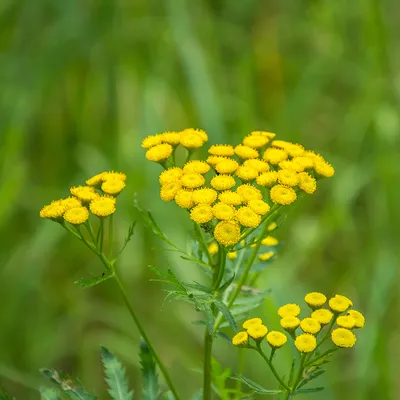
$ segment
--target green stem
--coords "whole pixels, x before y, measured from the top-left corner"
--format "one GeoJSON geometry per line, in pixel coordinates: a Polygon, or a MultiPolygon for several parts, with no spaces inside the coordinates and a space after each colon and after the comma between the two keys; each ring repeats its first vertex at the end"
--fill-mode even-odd
{"type": "Polygon", "coordinates": [[[304,367],[306,367],[313,364],[317,361],[324,357],[328,354],[334,351],[335,350],[337,350],[337,348],[331,348],[317,357],[309,361],[305,362],[304,367]]]}
{"type": "Polygon", "coordinates": [[[109,236],[108,241],[109,239],[109,258],[112,259],[113,249],[113,243],[114,237],[113,239],[114,233],[114,229],[113,214],[111,214],[109,218],[109,236]]]}
{"type": "Polygon", "coordinates": [[[208,328],[205,328],[204,341],[204,359],[203,382],[203,400],[211,400],[212,391],[211,390],[211,368],[212,354],[213,334],[209,333],[208,328]]]}
{"type": "Polygon", "coordinates": [[[207,257],[208,258],[210,267],[213,268],[213,259],[210,253],[209,253],[207,244],[204,238],[203,232],[202,231],[200,227],[197,223],[194,223],[194,228],[196,231],[200,240],[200,244],[207,257]]]}
{"type": "Polygon", "coordinates": [[[92,241],[94,245],[96,245],[96,241],[93,230],[92,226],[89,220],[87,220],[85,224],[86,227],[92,241]]]}
{"type": "MultiPolygon", "coordinates": [[[[239,347],[238,350],[238,375],[243,375],[244,367],[244,349],[239,347]]],[[[242,385],[241,386],[241,381],[237,380],[236,383],[236,389],[239,395],[241,393],[242,385]]]]}
{"type": "Polygon", "coordinates": [[[99,226],[100,234],[100,242],[98,246],[99,250],[100,255],[103,251],[104,233],[104,218],[100,218],[100,228],[99,226]]]}
{"type": "Polygon", "coordinates": [[[291,390],[290,389],[291,395],[295,391],[301,379],[305,364],[305,361],[306,355],[304,352],[301,356],[299,370],[293,386],[291,390]]]}
{"type": "Polygon", "coordinates": [[[225,248],[222,244],[219,249],[219,263],[218,268],[216,272],[216,278],[213,283],[213,291],[219,290],[218,289],[223,279],[225,269],[226,261],[226,255],[225,248]]]}
{"type": "Polygon", "coordinates": [[[317,345],[314,351],[314,352],[327,340],[330,335],[330,333],[335,323],[337,318],[338,318],[338,315],[335,315],[332,320],[327,331],[321,340],[317,345]]]}

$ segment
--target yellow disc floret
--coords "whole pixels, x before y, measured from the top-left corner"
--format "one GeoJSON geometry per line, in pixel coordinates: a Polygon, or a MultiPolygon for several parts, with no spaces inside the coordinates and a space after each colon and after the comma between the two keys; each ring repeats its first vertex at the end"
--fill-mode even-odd
{"type": "Polygon", "coordinates": [[[40,217],[42,218],[55,219],[60,219],[63,215],[67,207],[63,204],[63,200],[57,200],[59,201],[54,201],[49,205],[44,206],[41,210],[40,213],[40,217]]]}
{"type": "Polygon", "coordinates": [[[109,171],[103,173],[102,176],[103,181],[105,181],[113,179],[117,179],[122,181],[126,181],[126,174],[125,174],[121,172],[109,171]]]}
{"type": "Polygon", "coordinates": [[[104,172],[97,174],[93,176],[87,180],[86,181],[86,185],[91,186],[100,186],[100,185],[103,181],[104,172]]]}
{"type": "Polygon", "coordinates": [[[352,304],[351,300],[344,296],[339,295],[335,295],[334,297],[329,300],[329,306],[331,310],[337,313],[340,313],[345,311],[352,306],[352,304]]]}
{"type": "Polygon", "coordinates": [[[180,168],[176,167],[172,167],[165,170],[160,174],[159,178],[159,182],[161,185],[165,185],[165,184],[178,181],[183,174],[183,170],[180,168]]]}
{"type": "Polygon", "coordinates": [[[229,220],[233,218],[234,218],[236,210],[233,206],[220,202],[213,206],[213,214],[217,219],[222,220],[229,220]]]}
{"type": "Polygon", "coordinates": [[[200,204],[191,209],[190,216],[190,218],[197,223],[200,224],[206,223],[210,221],[213,217],[212,208],[210,205],[206,204],[200,204]]]}
{"type": "Polygon", "coordinates": [[[218,253],[219,249],[219,247],[217,243],[215,242],[211,242],[213,243],[209,244],[208,249],[208,253],[209,251],[210,255],[214,255],[218,253]]]}
{"type": "Polygon", "coordinates": [[[227,190],[233,187],[236,183],[234,178],[230,175],[227,175],[222,174],[215,176],[212,178],[210,183],[213,188],[220,191],[223,190],[227,190]]]}
{"type": "Polygon", "coordinates": [[[239,166],[238,162],[237,161],[233,159],[223,158],[219,158],[215,164],[215,168],[218,173],[225,174],[230,174],[234,173],[239,166]]]}
{"type": "Polygon", "coordinates": [[[65,210],[67,210],[71,208],[81,207],[82,205],[81,201],[78,199],[72,196],[71,196],[67,198],[60,201],[63,203],[61,203],[65,208],[65,210]]]}
{"type": "Polygon", "coordinates": [[[277,165],[278,163],[287,159],[288,157],[288,153],[284,150],[276,148],[269,148],[264,152],[263,159],[273,165],[277,165]]]}
{"type": "Polygon", "coordinates": [[[77,207],[71,208],[66,211],[64,215],[64,220],[74,225],[78,225],[82,224],[88,220],[89,216],[89,212],[87,208],[80,206],[82,207],[77,207]]]}
{"type": "Polygon", "coordinates": [[[356,342],[356,337],[354,333],[347,329],[343,328],[338,328],[334,330],[333,330],[331,334],[331,337],[334,344],[339,347],[344,348],[350,348],[354,346],[356,342]]]}
{"type": "Polygon", "coordinates": [[[148,149],[154,146],[158,145],[162,143],[162,136],[160,135],[152,135],[147,137],[142,140],[142,147],[146,149],[148,149]]]}
{"type": "Polygon", "coordinates": [[[192,199],[195,204],[211,204],[215,201],[217,197],[217,193],[214,189],[208,188],[201,188],[203,189],[198,189],[193,192],[193,194],[192,199]]]}
{"type": "Polygon", "coordinates": [[[181,132],[180,133],[181,137],[180,138],[180,144],[184,147],[190,150],[196,149],[201,147],[204,143],[204,141],[201,136],[193,132],[189,129],[190,130],[185,130],[181,132]]]}
{"type": "Polygon", "coordinates": [[[261,221],[261,216],[256,213],[249,207],[245,206],[241,206],[237,211],[236,214],[236,218],[242,226],[249,227],[255,228],[260,225],[261,221]]]}
{"type": "Polygon", "coordinates": [[[348,313],[349,317],[350,316],[355,319],[355,324],[354,328],[363,328],[365,324],[365,318],[361,312],[354,310],[349,310],[348,313]]]}
{"type": "Polygon", "coordinates": [[[212,155],[218,156],[229,157],[234,155],[234,150],[233,146],[224,144],[220,144],[218,145],[213,145],[209,148],[208,152],[212,155]]]}
{"type": "Polygon", "coordinates": [[[302,332],[314,334],[320,331],[321,329],[321,324],[316,319],[308,317],[303,319],[300,324],[300,328],[304,331],[302,332]]]}
{"type": "Polygon", "coordinates": [[[317,344],[316,339],[314,336],[308,333],[304,333],[296,337],[295,341],[295,345],[298,351],[302,353],[309,353],[315,350],[317,344]]]}
{"type": "Polygon", "coordinates": [[[332,165],[327,162],[321,161],[317,161],[315,162],[314,163],[314,169],[317,174],[323,177],[331,177],[334,175],[335,171],[332,165]]]}
{"type": "Polygon", "coordinates": [[[349,316],[339,316],[336,321],[337,325],[340,327],[348,329],[352,329],[354,328],[356,324],[356,320],[352,317],[348,315],[349,316]]]}
{"type": "Polygon", "coordinates": [[[276,134],[271,132],[265,131],[253,131],[252,130],[251,135],[260,136],[264,136],[268,138],[269,139],[273,139],[276,135],[276,134]]]}
{"type": "Polygon", "coordinates": [[[285,345],[287,341],[287,336],[281,332],[277,331],[271,331],[267,334],[266,339],[271,348],[276,349],[278,349],[285,345]]]}
{"type": "Polygon", "coordinates": [[[300,179],[297,173],[291,170],[287,169],[282,169],[277,172],[278,180],[278,182],[283,185],[292,187],[298,185],[300,179]]]}
{"type": "Polygon", "coordinates": [[[220,221],[216,226],[214,230],[214,236],[218,243],[222,244],[226,246],[230,246],[235,244],[239,242],[240,238],[240,228],[237,222],[233,221],[220,221]]]}
{"type": "Polygon", "coordinates": [[[160,135],[161,137],[162,142],[167,143],[174,146],[178,145],[180,142],[180,134],[177,132],[172,131],[169,131],[165,132],[160,135]]]}
{"type": "Polygon", "coordinates": [[[124,181],[117,179],[108,179],[102,183],[101,188],[103,192],[112,195],[118,195],[125,187],[126,186],[124,181]]]}
{"type": "Polygon", "coordinates": [[[311,292],[306,295],[304,299],[308,306],[314,310],[320,308],[326,303],[327,299],[325,295],[321,293],[317,292],[311,292]]]}
{"type": "Polygon", "coordinates": [[[99,194],[95,191],[94,187],[88,186],[79,186],[75,187],[69,188],[72,195],[85,202],[88,202],[99,197],[99,194]]]}
{"type": "Polygon", "coordinates": [[[193,207],[194,204],[193,199],[193,192],[188,190],[180,189],[176,194],[174,198],[175,201],[177,205],[183,208],[187,209],[193,207]]]}
{"type": "Polygon", "coordinates": [[[244,161],[243,166],[250,167],[261,173],[269,171],[270,167],[268,163],[264,161],[257,159],[249,159],[244,161]]]}
{"type": "Polygon", "coordinates": [[[89,207],[91,212],[95,215],[99,217],[106,217],[114,213],[116,209],[115,205],[116,203],[116,199],[110,196],[105,195],[97,198],[91,201],[89,207]]]}
{"type": "Polygon", "coordinates": [[[281,306],[278,310],[278,315],[282,318],[290,316],[297,317],[300,313],[301,310],[299,305],[291,303],[281,306]]]}
{"type": "Polygon", "coordinates": [[[273,251],[269,251],[269,252],[259,254],[258,258],[259,258],[260,261],[267,261],[273,257],[275,253],[273,251]]]}
{"type": "Polygon", "coordinates": [[[271,200],[275,203],[282,205],[288,205],[292,203],[296,200],[297,196],[295,191],[291,187],[287,187],[282,185],[276,185],[271,188],[270,193],[271,200]]]}
{"type": "Polygon", "coordinates": [[[146,153],[146,158],[150,161],[162,163],[170,157],[173,151],[173,149],[171,145],[167,143],[162,143],[150,148],[146,153]]]}
{"type": "Polygon", "coordinates": [[[262,325],[262,321],[261,318],[259,318],[255,317],[257,318],[252,318],[245,321],[242,325],[243,329],[249,329],[249,328],[257,326],[262,325]]]}
{"type": "Polygon", "coordinates": [[[253,180],[259,175],[259,172],[255,169],[249,166],[242,165],[238,167],[236,171],[236,176],[238,176],[242,181],[246,181],[253,180]]]}
{"type": "Polygon", "coordinates": [[[247,135],[243,140],[243,144],[246,146],[257,149],[262,147],[266,145],[267,144],[269,140],[268,137],[260,135],[247,135]]]}
{"type": "Polygon", "coordinates": [[[174,182],[166,183],[168,184],[162,186],[160,190],[160,198],[164,201],[166,202],[174,200],[175,197],[181,188],[181,185],[178,180],[178,182],[174,182]]]}
{"type": "Polygon", "coordinates": [[[210,166],[204,161],[197,160],[193,160],[188,162],[184,165],[183,170],[186,173],[194,173],[205,174],[210,170],[210,166]]]}
{"type": "Polygon", "coordinates": [[[313,167],[314,163],[312,159],[310,157],[304,156],[300,156],[298,157],[294,157],[291,161],[300,165],[305,169],[309,169],[313,167]]]}
{"type": "Polygon", "coordinates": [[[248,333],[243,331],[244,332],[240,332],[233,337],[232,340],[232,344],[236,346],[245,346],[248,342],[248,333]]]}
{"type": "Polygon", "coordinates": [[[236,155],[240,158],[243,159],[259,158],[259,154],[258,151],[248,146],[242,145],[237,145],[234,150],[236,155]]]}
{"type": "Polygon", "coordinates": [[[265,202],[262,200],[256,199],[252,199],[247,203],[248,207],[256,213],[260,215],[264,215],[265,214],[270,210],[270,206],[265,202]]]}
{"type": "Polygon", "coordinates": [[[242,202],[246,203],[251,200],[255,199],[260,200],[262,199],[262,195],[259,189],[249,184],[244,184],[237,187],[236,191],[242,198],[242,202]]]}
{"type": "Polygon", "coordinates": [[[237,252],[235,251],[231,252],[229,252],[228,251],[227,256],[229,260],[233,260],[237,258],[237,252]]]}
{"type": "Polygon", "coordinates": [[[280,320],[280,324],[282,328],[289,332],[295,331],[298,327],[300,324],[300,319],[294,316],[286,316],[280,320]]]}
{"type": "Polygon", "coordinates": [[[312,176],[305,172],[302,172],[298,174],[299,180],[298,187],[306,193],[309,194],[313,194],[317,188],[316,181],[312,176]]]}
{"type": "Polygon", "coordinates": [[[278,239],[275,238],[271,236],[266,236],[261,242],[262,245],[265,246],[274,246],[278,245],[279,242],[278,239]]]}
{"type": "Polygon", "coordinates": [[[205,181],[204,177],[200,174],[196,173],[184,173],[181,177],[180,179],[182,186],[192,189],[201,187],[205,182],[205,181]]]}
{"type": "Polygon", "coordinates": [[[247,329],[247,332],[249,336],[256,340],[260,340],[264,338],[268,332],[268,330],[267,326],[260,324],[261,325],[253,326],[247,329]]]}
{"type": "Polygon", "coordinates": [[[220,201],[226,204],[232,205],[236,206],[242,204],[242,198],[238,193],[230,191],[225,191],[222,193],[220,193],[218,197],[220,201]]]}
{"type": "Polygon", "coordinates": [[[333,315],[331,311],[326,309],[320,309],[313,311],[311,315],[312,318],[317,320],[322,326],[326,325],[330,323],[333,317],[333,315]]]}

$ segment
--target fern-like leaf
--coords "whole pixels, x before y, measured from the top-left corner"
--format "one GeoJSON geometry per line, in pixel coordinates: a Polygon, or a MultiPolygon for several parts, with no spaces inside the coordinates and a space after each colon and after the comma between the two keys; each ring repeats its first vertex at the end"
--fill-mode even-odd
{"type": "Polygon", "coordinates": [[[158,378],[156,370],[156,364],[150,349],[145,341],[142,339],[140,343],[140,352],[139,354],[143,381],[142,396],[143,400],[154,400],[158,398],[159,390],[158,382],[158,378]]]}

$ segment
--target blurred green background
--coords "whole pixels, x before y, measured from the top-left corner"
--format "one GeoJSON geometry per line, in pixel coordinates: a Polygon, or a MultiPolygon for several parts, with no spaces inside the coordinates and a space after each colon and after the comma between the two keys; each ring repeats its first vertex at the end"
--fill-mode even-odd
{"type": "MultiPolygon", "coordinates": [[[[262,286],[274,290],[266,305],[253,313],[264,317],[268,326],[276,326],[275,307],[287,302],[301,302],[306,291],[347,294],[368,319],[354,350],[338,352],[326,375],[317,382],[328,388],[313,399],[400,399],[398,364],[400,357],[399,297],[399,245],[400,73],[400,14],[397,1],[370,0],[347,2],[324,0],[296,1],[240,0],[3,0],[0,4],[0,230],[0,383],[18,399],[39,399],[37,388],[45,383],[37,369],[52,366],[78,377],[102,399],[106,398],[99,359],[99,346],[104,344],[126,364],[132,386],[139,392],[140,376],[137,354],[139,338],[112,280],[87,291],[80,288],[73,281],[100,270],[99,262],[77,241],[53,223],[38,218],[41,205],[68,194],[69,187],[102,170],[120,170],[128,173],[128,187],[121,197],[117,214],[119,239],[123,238],[130,221],[137,218],[132,206],[133,194],[138,191],[140,202],[150,208],[171,239],[183,244],[189,225],[185,213],[172,204],[162,203],[158,196],[158,166],[145,161],[141,140],[149,134],[198,126],[208,132],[211,143],[237,143],[249,132],[257,129],[278,132],[279,138],[301,143],[319,152],[336,166],[336,177],[323,182],[316,194],[300,202],[276,236],[285,243],[278,260],[264,273],[262,286]]],[[[132,299],[185,400],[201,386],[201,375],[195,371],[201,364],[203,330],[189,322],[199,317],[188,305],[165,302],[158,283],[148,282],[152,275],[146,265],[171,266],[185,279],[199,279],[197,267],[184,262],[171,253],[153,250],[163,246],[139,221],[134,238],[121,259],[120,268],[132,299]]],[[[246,375],[267,387],[275,388],[275,382],[262,363],[252,355],[246,359],[246,375]]],[[[236,350],[221,340],[214,354],[223,365],[235,368],[236,350]]],[[[278,367],[283,372],[290,363],[290,354],[282,350],[278,367]]]]}

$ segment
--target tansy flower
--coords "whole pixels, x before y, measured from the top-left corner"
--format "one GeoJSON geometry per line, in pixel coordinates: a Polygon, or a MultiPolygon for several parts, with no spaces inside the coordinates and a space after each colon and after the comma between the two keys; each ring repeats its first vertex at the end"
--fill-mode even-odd
{"type": "Polygon", "coordinates": [[[86,181],[86,185],[91,186],[101,186],[99,185],[103,182],[103,178],[104,172],[97,174],[93,176],[87,180],[86,181]]]}
{"type": "Polygon", "coordinates": [[[271,164],[276,165],[280,162],[286,160],[288,157],[288,153],[284,150],[276,148],[269,148],[264,152],[263,159],[271,164]]]}
{"type": "Polygon", "coordinates": [[[299,144],[292,144],[286,148],[286,150],[288,153],[290,157],[297,157],[301,156],[304,152],[305,151],[303,146],[299,144]]]}
{"type": "Polygon", "coordinates": [[[109,179],[102,183],[101,188],[103,192],[112,195],[116,195],[120,193],[125,187],[126,186],[124,182],[124,181],[117,179],[109,179]]]}
{"type": "Polygon", "coordinates": [[[68,209],[65,213],[64,216],[64,220],[74,225],[79,225],[85,222],[89,217],[89,213],[88,208],[80,206],[82,207],[77,207],[68,209]]]}
{"type": "Polygon", "coordinates": [[[331,310],[337,313],[340,313],[346,311],[350,306],[351,308],[352,304],[351,300],[344,296],[339,295],[335,295],[334,297],[329,300],[329,306],[331,310]]]}
{"type": "Polygon", "coordinates": [[[257,184],[261,186],[271,187],[277,180],[278,178],[278,173],[275,171],[268,171],[270,172],[261,173],[256,179],[257,184]]]}
{"type": "Polygon", "coordinates": [[[248,333],[243,331],[244,332],[240,332],[233,337],[232,340],[232,344],[236,346],[243,346],[247,344],[248,342],[248,333]]]}
{"type": "Polygon", "coordinates": [[[219,249],[219,247],[217,243],[216,242],[212,242],[208,247],[208,253],[209,251],[210,255],[214,255],[218,253],[219,249]]]}
{"type": "Polygon", "coordinates": [[[267,227],[268,231],[272,231],[276,229],[277,228],[277,224],[276,222],[272,222],[268,227],[268,229],[267,227]]]}
{"type": "Polygon", "coordinates": [[[260,325],[253,326],[248,328],[247,331],[248,335],[254,339],[256,340],[260,340],[264,338],[268,332],[268,328],[264,325],[260,324],[260,325]]]}
{"type": "Polygon", "coordinates": [[[79,186],[75,187],[71,187],[70,190],[71,194],[83,201],[88,202],[99,197],[99,194],[95,192],[95,191],[94,187],[88,186],[79,186]]]}
{"type": "Polygon", "coordinates": [[[312,318],[317,320],[322,326],[329,324],[331,322],[333,315],[331,311],[326,309],[319,309],[314,311],[313,311],[311,315],[312,318]]]}
{"type": "Polygon", "coordinates": [[[209,148],[208,152],[212,155],[221,156],[225,157],[225,156],[229,157],[234,155],[234,150],[233,146],[224,144],[220,144],[218,145],[213,145],[209,148]]]}
{"type": "Polygon", "coordinates": [[[201,129],[187,128],[180,132],[181,135],[190,134],[194,134],[200,137],[203,141],[204,142],[208,141],[208,137],[207,133],[203,130],[201,129]]]}
{"type": "Polygon", "coordinates": [[[177,205],[185,209],[193,207],[194,204],[193,199],[193,192],[191,191],[181,189],[179,190],[178,190],[174,198],[175,201],[177,205]]]}
{"type": "Polygon", "coordinates": [[[258,158],[259,154],[258,151],[248,146],[242,145],[237,145],[234,150],[236,155],[240,158],[243,159],[258,158]]]}
{"type": "Polygon", "coordinates": [[[354,310],[349,310],[348,313],[348,315],[352,317],[355,320],[355,324],[354,328],[363,328],[365,324],[365,318],[361,312],[354,310]]]}
{"type": "Polygon", "coordinates": [[[350,348],[354,346],[356,342],[356,337],[353,332],[347,329],[343,328],[338,328],[334,330],[333,330],[331,334],[331,337],[334,344],[339,347],[344,348],[350,348]]]}
{"type": "Polygon", "coordinates": [[[348,329],[352,329],[354,328],[356,324],[356,320],[353,317],[349,316],[339,316],[336,321],[337,325],[340,327],[348,329]]]}
{"type": "Polygon", "coordinates": [[[260,136],[264,136],[268,138],[269,139],[273,139],[276,135],[277,134],[265,131],[255,131],[251,132],[251,135],[260,136]]]}
{"type": "Polygon", "coordinates": [[[204,161],[197,160],[193,160],[188,162],[184,165],[183,170],[186,173],[194,173],[205,174],[210,170],[210,166],[204,161]]]}
{"type": "Polygon", "coordinates": [[[299,182],[299,178],[296,172],[293,171],[288,169],[282,169],[277,172],[278,180],[278,182],[283,185],[293,187],[291,186],[296,186],[299,182]]]}
{"type": "Polygon", "coordinates": [[[116,199],[110,196],[105,195],[97,198],[91,201],[89,207],[91,212],[95,215],[99,217],[106,217],[114,213],[116,209],[115,207],[116,201],[116,199]]]}
{"type": "Polygon", "coordinates": [[[242,165],[238,167],[236,171],[236,176],[237,176],[243,181],[253,180],[258,176],[259,172],[256,170],[248,166],[247,166],[242,165]]]}
{"type": "Polygon", "coordinates": [[[232,188],[236,183],[234,178],[230,175],[227,175],[222,174],[215,176],[212,178],[210,183],[213,188],[217,190],[226,190],[232,188]]]}
{"type": "Polygon", "coordinates": [[[287,339],[286,335],[278,331],[271,331],[267,334],[266,339],[268,343],[272,349],[278,349],[285,345],[287,341],[287,339]]]}
{"type": "Polygon", "coordinates": [[[276,185],[271,188],[270,193],[271,200],[275,203],[283,205],[288,205],[292,203],[296,200],[297,196],[295,191],[290,187],[286,187],[281,185],[276,185]]]}
{"type": "Polygon", "coordinates": [[[297,317],[300,313],[300,307],[296,304],[288,304],[281,306],[278,310],[278,315],[282,318],[290,316],[297,317]]]}
{"type": "Polygon", "coordinates": [[[146,149],[148,149],[154,146],[158,145],[162,143],[162,136],[160,135],[154,135],[146,137],[142,141],[142,147],[146,149]]]}
{"type": "Polygon", "coordinates": [[[224,191],[218,195],[219,200],[224,203],[227,204],[236,206],[241,204],[242,202],[242,198],[238,193],[230,191],[224,191]]]}
{"type": "Polygon", "coordinates": [[[214,156],[212,155],[208,157],[206,161],[209,165],[215,166],[219,163],[225,160],[229,160],[228,158],[221,156],[214,156]]]}
{"type": "Polygon", "coordinates": [[[205,183],[205,179],[204,178],[201,174],[195,173],[184,173],[181,177],[180,181],[184,187],[192,189],[197,188],[201,186],[205,183]]]}
{"type": "Polygon", "coordinates": [[[269,171],[270,168],[268,163],[264,161],[257,159],[249,159],[244,161],[243,166],[249,167],[256,170],[256,171],[260,172],[260,173],[269,171]]]}
{"type": "Polygon", "coordinates": [[[297,329],[297,328],[300,324],[300,319],[294,316],[286,316],[280,320],[280,324],[283,329],[289,332],[291,332],[297,329]]]}
{"type": "Polygon", "coordinates": [[[313,167],[314,163],[312,159],[309,157],[304,156],[300,156],[298,157],[294,157],[291,161],[300,165],[305,169],[309,169],[313,167]]]}
{"type": "Polygon", "coordinates": [[[315,319],[309,317],[303,319],[300,324],[300,328],[304,331],[302,332],[314,334],[320,331],[321,329],[321,324],[315,319]]]}
{"type": "Polygon", "coordinates": [[[301,164],[293,162],[294,161],[282,161],[278,164],[281,169],[287,169],[291,170],[295,172],[300,172],[304,171],[304,167],[301,164]]]}
{"type": "Polygon", "coordinates": [[[314,310],[320,308],[326,303],[327,299],[325,295],[321,293],[317,292],[313,292],[306,294],[306,295],[304,299],[310,308],[314,310]]]}
{"type": "Polygon", "coordinates": [[[262,195],[260,191],[255,187],[249,184],[244,184],[237,187],[236,191],[242,198],[243,202],[247,203],[249,201],[255,199],[261,200],[262,199],[262,195]]]}
{"type": "Polygon", "coordinates": [[[273,140],[271,144],[271,146],[278,148],[285,149],[293,145],[293,143],[287,141],[281,140],[273,140]]]}
{"type": "Polygon", "coordinates": [[[174,145],[178,145],[180,142],[180,135],[178,132],[172,131],[168,131],[166,132],[165,132],[160,135],[161,137],[162,142],[167,143],[174,146],[174,145]]]}
{"type": "Polygon", "coordinates": [[[326,162],[322,161],[317,161],[315,162],[314,163],[314,169],[317,174],[323,177],[331,177],[334,175],[335,171],[332,165],[326,162]]]}
{"type": "Polygon", "coordinates": [[[240,228],[237,222],[231,221],[220,221],[216,226],[214,230],[214,236],[218,243],[222,244],[226,246],[230,246],[235,244],[239,242],[240,238],[240,228]]]}
{"type": "Polygon", "coordinates": [[[173,200],[181,188],[181,184],[178,182],[172,182],[162,186],[160,190],[160,197],[163,201],[167,202],[173,200]]]}
{"type": "Polygon", "coordinates": [[[271,236],[266,236],[261,242],[262,245],[265,246],[274,246],[278,245],[279,241],[275,238],[271,236]]]}
{"type": "Polygon", "coordinates": [[[265,214],[270,210],[270,206],[265,202],[262,200],[256,199],[252,199],[247,203],[248,207],[256,213],[260,215],[264,215],[265,214]]]}
{"type": "Polygon", "coordinates": [[[58,200],[53,202],[49,205],[44,206],[41,210],[40,213],[40,218],[58,219],[62,217],[66,209],[65,205],[64,205],[62,200],[58,200]]]}
{"type": "Polygon", "coordinates": [[[266,136],[258,135],[247,135],[243,140],[243,144],[246,146],[257,149],[262,147],[266,145],[267,144],[269,140],[266,136]]]}
{"type": "Polygon", "coordinates": [[[218,173],[223,174],[229,174],[234,173],[239,166],[238,162],[236,160],[232,159],[225,158],[221,158],[219,159],[218,159],[215,165],[215,168],[218,173]]]}
{"type": "Polygon", "coordinates": [[[159,183],[162,185],[173,182],[178,181],[183,174],[183,170],[180,168],[176,167],[172,167],[165,170],[160,174],[159,179],[159,183]]]}
{"type": "Polygon", "coordinates": [[[240,223],[242,225],[246,227],[251,227],[255,228],[260,225],[261,221],[261,219],[260,215],[256,214],[252,209],[246,206],[242,206],[237,210],[236,214],[236,218],[240,223]]]}
{"type": "Polygon", "coordinates": [[[309,353],[315,350],[317,344],[316,339],[314,336],[308,333],[304,333],[296,337],[295,341],[295,345],[298,351],[302,353],[309,353]]]}
{"type": "Polygon", "coordinates": [[[117,179],[123,181],[127,180],[126,179],[126,174],[125,174],[121,172],[110,171],[102,173],[102,177],[103,181],[105,181],[113,179],[117,179]]]}
{"type": "Polygon", "coordinates": [[[187,130],[180,132],[181,137],[180,138],[180,144],[184,147],[191,150],[199,148],[204,144],[204,140],[198,135],[195,133],[188,130],[187,130]]]}
{"type": "Polygon", "coordinates": [[[272,251],[268,251],[270,252],[263,253],[258,256],[260,261],[267,261],[273,257],[274,256],[274,252],[272,251]]]}
{"type": "Polygon", "coordinates": [[[171,155],[173,151],[173,149],[171,145],[167,143],[162,143],[150,148],[146,153],[146,158],[150,161],[161,163],[168,159],[171,155]]]}
{"type": "Polygon", "coordinates": [[[220,220],[228,220],[232,219],[235,215],[236,210],[233,206],[225,204],[226,203],[219,202],[213,206],[212,210],[215,217],[220,220]]]}
{"type": "Polygon", "coordinates": [[[67,210],[71,208],[81,207],[82,205],[81,201],[78,199],[74,197],[71,196],[67,198],[62,200],[61,199],[61,203],[65,208],[65,210],[67,210]]]}
{"type": "Polygon", "coordinates": [[[214,189],[208,188],[201,188],[203,189],[198,189],[193,192],[193,194],[192,199],[194,203],[199,204],[211,204],[215,201],[217,197],[217,193],[214,189]]]}
{"type": "Polygon", "coordinates": [[[190,216],[191,219],[197,223],[200,224],[206,223],[210,221],[213,217],[212,208],[210,205],[206,204],[200,204],[191,209],[190,216]]]}
{"type": "Polygon", "coordinates": [[[261,318],[259,318],[255,317],[257,318],[252,318],[245,321],[242,326],[244,330],[245,328],[246,330],[252,327],[262,325],[262,321],[261,318]]]}
{"type": "Polygon", "coordinates": [[[235,251],[231,252],[229,252],[228,251],[227,256],[229,260],[233,260],[233,259],[237,258],[237,252],[235,251]]]}
{"type": "Polygon", "coordinates": [[[306,193],[309,194],[313,194],[315,191],[317,187],[316,182],[316,180],[307,173],[306,172],[302,172],[298,174],[299,180],[298,187],[306,193]]]}

